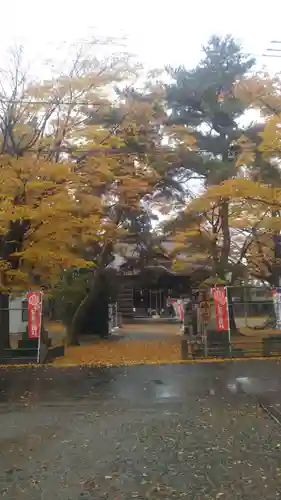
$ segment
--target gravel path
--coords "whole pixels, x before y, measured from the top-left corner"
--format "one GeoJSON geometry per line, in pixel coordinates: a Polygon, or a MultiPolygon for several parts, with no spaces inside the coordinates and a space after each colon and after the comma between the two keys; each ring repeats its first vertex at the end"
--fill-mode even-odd
{"type": "Polygon", "coordinates": [[[128,500],[133,498],[156,499],[272,499],[281,498],[281,428],[258,408],[255,397],[263,390],[267,392],[271,380],[269,371],[272,367],[272,382],[277,394],[276,377],[280,370],[279,365],[260,362],[245,362],[220,365],[153,366],[112,368],[100,370],[91,368],[61,370],[50,367],[35,369],[10,369],[0,372],[1,383],[0,426],[0,492],[3,498],[19,500],[68,500],[91,499],[128,500]],[[253,379],[252,389],[238,391],[234,381],[250,375],[253,379]]]}

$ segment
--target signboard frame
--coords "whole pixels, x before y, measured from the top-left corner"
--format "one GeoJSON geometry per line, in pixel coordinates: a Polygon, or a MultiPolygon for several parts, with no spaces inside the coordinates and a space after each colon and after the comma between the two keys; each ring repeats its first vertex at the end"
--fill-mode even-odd
{"type": "Polygon", "coordinates": [[[231,351],[231,335],[230,324],[229,309],[228,294],[228,290],[227,286],[215,286],[211,289],[215,308],[217,325],[218,330],[221,331],[228,332],[228,340],[230,349],[231,351]]]}
{"type": "Polygon", "coordinates": [[[28,339],[38,339],[37,354],[37,363],[41,362],[40,361],[41,336],[42,319],[43,291],[31,291],[27,293],[28,307],[28,339]]]}

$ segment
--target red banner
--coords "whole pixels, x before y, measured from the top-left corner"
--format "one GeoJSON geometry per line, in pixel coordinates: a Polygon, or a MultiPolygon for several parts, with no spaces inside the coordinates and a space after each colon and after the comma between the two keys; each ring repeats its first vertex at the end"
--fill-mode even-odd
{"type": "Polygon", "coordinates": [[[180,303],[178,303],[178,314],[179,312],[180,321],[184,321],[184,312],[183,305],[180,301],[180,303]]]}
{"type": "Polygon", "coordinates": [[[28,337],[31,339],[39,339],[40,337],[41,326],[42,304],[42,292],[29,292],[28,295],[28,337]]]}
{"type": "Polygon", "coordinates": [[[214,301],[215,308],[216,314],[217,327],[219,331],[229,331],[229,321],[228,308],[227,291],[227,287],[212,287],[212,294],[214,301]]]}

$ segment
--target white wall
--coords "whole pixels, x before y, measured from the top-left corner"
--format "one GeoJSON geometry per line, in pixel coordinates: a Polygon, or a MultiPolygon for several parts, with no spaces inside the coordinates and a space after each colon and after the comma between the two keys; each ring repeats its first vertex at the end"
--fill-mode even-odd
{"type": "Polygon", "coordinates": [[[26,330],[27,322],[23,321],[22,320],[22,309],[23,301],[25,300],[25,296],[19,297],[10,296],[9,299],[9,333],[12,334],[16,334],[24,332],[26,330]]]}

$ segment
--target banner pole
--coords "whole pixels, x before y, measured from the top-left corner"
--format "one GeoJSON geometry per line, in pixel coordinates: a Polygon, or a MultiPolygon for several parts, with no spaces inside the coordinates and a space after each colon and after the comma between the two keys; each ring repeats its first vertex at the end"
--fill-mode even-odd
{"type": "Polygon", "coordinates": [[[202,324],[203,331],[204,347],[204,355],[206,359],[208,356],[208,344],[207,329],[207,325],[204,321],[202,324]]]}
{"type": "Polygon", "coordinates": [[[38,342],[37,359],[37,363],[38,365],[40,361],[40,357],[41,339],[41,333],[42,319],[43,303],[42,305],[43,295],[41,291],[40,293],[40,315],[39,332],[38,342]]]}
{"type": "Polygon", "coordinates": [[[229,350],[230,354],[232,352],[231,337],[230,317],[229,310],[229,303],[228,296],[229,290],[227,286],[225,287],[226,291],[226,304],[227,308],[228,322],[228,334],[229,350]]]}
{"type": "Polygon", "coordinates": [[[119,329],[118,313],[118,304],[117,301],[115,306],[116,310],[116,328],[119,329]]]}

